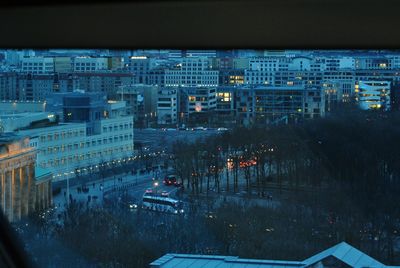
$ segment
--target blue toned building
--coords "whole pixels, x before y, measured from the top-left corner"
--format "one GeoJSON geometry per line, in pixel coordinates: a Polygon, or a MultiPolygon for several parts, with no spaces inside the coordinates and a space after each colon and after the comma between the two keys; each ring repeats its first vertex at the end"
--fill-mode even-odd
{"type": "Polygon", "coordinates": [[[398,266],[388,266],[383,264],[355,248],[344,242],[343,242],[302,261],[283,261],[271,260],[249,259],[244,259],[234,256],[197,255],[189,254],[167,254],[156,260],[150,264],[150,268],[198,268],[202,267],[213,268],[240,268],[244,267],[249,268],[328,268],[336,267],[369,268],[379,268],[400,267],[398,266]]]}

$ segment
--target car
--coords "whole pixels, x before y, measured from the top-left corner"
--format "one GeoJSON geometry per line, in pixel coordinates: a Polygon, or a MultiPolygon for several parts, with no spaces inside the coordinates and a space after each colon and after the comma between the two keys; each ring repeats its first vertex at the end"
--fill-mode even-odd
{"type": "Polygon", "coordinates": [[[130,209],[137,209],[138,207],[138,205],[137,204],[132,202],[128,202],[128,205],[130,209]]]}
{"type": "Polygon", "coordinates": [[[170,194],[166,191],[162,191],[161,194],[161,196],[166,197],[170,196],[168,195],[170,194]]]}
{"type": "Polygon", "coordinates": [[[218,131],[227,131],[228,129],[224,127],[221,127],[216,130],[218,131]]]}
{"type": "Polygon", "coordinates": [[[153,189],[149,188],[148,187],[145,191],[146,194],[151,193],[153,193],[153,189]]]}
{"type": "Polygon", "coordinates": [[[182,185],[182,183],[178,181],[178,179],[177,175],[167,175],[164,179],[163,183],[165,184],[163,185],[170,186],[172,185],[176,187],[181,187],[182,185]]]}
{"type": "Polygon", "coordinates": [[[201,126],[199,127],[193,128],[194,132],[195,131],[207,130],[207,128],[201,126]]]}

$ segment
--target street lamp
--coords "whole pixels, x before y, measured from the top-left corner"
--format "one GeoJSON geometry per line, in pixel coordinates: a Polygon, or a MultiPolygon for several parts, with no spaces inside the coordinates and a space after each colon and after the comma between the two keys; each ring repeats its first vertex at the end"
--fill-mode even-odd
{"type": "Polygon", "coordinates": [[[67,206],[69,206],[70,197],[69,184],[69,168],[68,159],[67,161],[67,173],[66,171],[67,179],[67,206]]]}
{"type": "Polygon", "coordinates": [[[153,185],[155,189],[155,194],[159,193],[158,192],[158,189],[157,188],[159,185],[158,181],[155,181],[153,184],[153,185]]]}

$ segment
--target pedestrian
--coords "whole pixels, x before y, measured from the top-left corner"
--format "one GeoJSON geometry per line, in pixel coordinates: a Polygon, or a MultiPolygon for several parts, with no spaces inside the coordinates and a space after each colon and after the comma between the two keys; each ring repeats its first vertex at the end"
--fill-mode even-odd
{"type": "Polygon", "coordinates": [[[93,188],[95,188],[95,183],[93,183],[93,188]]]}

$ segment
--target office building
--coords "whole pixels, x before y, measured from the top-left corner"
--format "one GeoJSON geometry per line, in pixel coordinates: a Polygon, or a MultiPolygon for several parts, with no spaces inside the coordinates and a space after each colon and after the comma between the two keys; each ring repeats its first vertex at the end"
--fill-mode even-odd
{"type": "Polygon", "coordinates": [[[10,100],[31,101],[45,101],[52,93],[57,92],[71,92],[78,88],[78,82],[77,77],[71,74],[53,74],[26,74],[20,73],[17,77],[17,81],[16,94],[14,94],[16,98],[10,100]]]}
{"type": "Polygon", "coordinates": [[[26,73],[37,74],[46,74],[53,73],[54,71],[54,62],[53,58],[49,57],[25,57],[21,59],[21,68],[22,72],[26,73]]]}
{"type": "Polygon", "coordinates": [[[81,57],[77,57],[73,58],[73,71],[76,72],[92,72],[103,71],[108,70],[108,59],[104,57],[89,57],[83,56],[81,57]]]}
{"type": "Polygon", "coordinates": [[[216,108],[217,103],[216,98],[217,94],[216,93],[216,87],[191,87],[187,88],[181,88],[180,91],[185,91],[185,95],[187,95],[187,105],[182,106],[186,108],[185,112],[181,109],[179,110],[185,114],[188,121],[192,123],[205,123],[209,121],[209,119],[213,114],[213,112],[216,108]]]}
{"type": "Polygon", "coordinates": [[[17,90],[17,73],[15,72],[1,72],[0,75],[0,100],[19,100],[20,98],[20,94],[17,90]]]}
{"type": "Polygon", "coordinates": [[[260,86],[244,87],[237,90],[236,93],[235,102],[237,123],[247,126],[255,124],[262,125],[284,123],[293,123],[300,122],[305,119],[317,118],[325,116],[325,97],[320,87],[314,87],[306,85],[288,86],[282,87],[260,86]]]}
{"type": "Polygon", "coordinates": [[[109,72],[99,71],[97,72],[91,72],[75,73],[74,75],[78,81],[78,85],[77,89],[83,90],[86,92],[102,92],[106,93],[108,99],[112,99],[115,100],[117,96],[117,91],[120,86],[126,86],[134,84],[135,80],[134,74],[126,72],[109,72]]]}
{"type": "Polygon", "coordinates": [[[232,126],[236,123],[235,112],[236,111],[235,107],[235,103],[236,91],[241,89],[231,86],[227,87],[221,86],[217,88],[216,99],[216,107],[214,116],[212,118],[215,124],[219,126],[223,125],[226,126],[232,126]]]}
{"type": "Polygon", "coordinates": [[[390,110],[390,95],[391,85],[389,81],[378,81],[359,81],[356,87],[356,99],[359,105],[362,110],[370,110],[377,109],[381,110],[386,111],[390,110]]]}
{"type": "Polygon", "coordinates": [[[177,123],[178,105],[177,89],[163,89],[158,92],[157,111],[157,123],[160,125],[170,125],[175,124],[177,123]]]}
{"type": "Polygon", "coordinates": [[[150,70],[156,67],[156,63],[155,59],[149,58],[145,56],[131,56],[129,62],[128,67],[130,71],[134,76],[134,83],[137,84],[144,84],[146,83],[148,74],[150,70]]]}
{"type": "Polygon", "coordinates": [[[29,125],[18,133],[32,138],[37,140],[37,167],[49,169],[53,174],[53,179],[56,181],[99,170],[99,166],[114,163],[121,163],[128,160],[133,154],[133,117],[124,115],[126,110],[125,102],[107,101],[102,97],[93,93],[81,93],[76,92],[67,94],[57,94],[53,99],[49,99],[49,110],[63,111],[59,116],[62,122],[55,124],[50,122],[46,125],[42,125],[39,127],[29,127],[29,125]]]}
{"type": "Polygon", "coordinates": [[[135,123],[139,126],[146,126],[151,123],[156,121],[157,106],[159,86],[138,84],[134,85],[120,86],[117,92],[116,100],[126,102],[127,115],[132,115],[135,123]]]}
{"type": "Polygon", "coordinates": [[[172,68],[165,71],[165,86],[168,87],[213,87],[218,86],[218,75],[219,71],[212,70],[212,60],[205,58],[183,58],[172,70],[172,68]]]}
{"type": "Polygon", "coordinates": [[[72,58],[70,57],[54,57],[54,71],[57,73],[71,73],[73,70],[72,58]]]}

